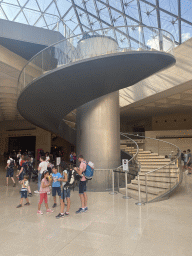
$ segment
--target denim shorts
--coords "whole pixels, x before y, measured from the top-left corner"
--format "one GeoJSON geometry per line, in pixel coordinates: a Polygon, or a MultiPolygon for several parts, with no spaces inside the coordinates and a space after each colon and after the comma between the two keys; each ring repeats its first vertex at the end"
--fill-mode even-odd
{"type": "Polygon", "coordinates": [[[23,180],[24,176],[23,172],[21,172],[21,174],[19,176],[19,181],[23,180]]]}
{"type": "Polygon", "coordinates": [[[21,191],[21,198],[27,198],[27,191],[21,191]]]}
{"type": "Polygon", "coordinates": [[[52,187],[52,196],[56,196],[56,192],[58,195],[59,196],[61,196],[61,188],[59,187],[52,187]]]}
{"type": "Polygon", "coordinates": [[[63,191],[62,189],[61,198],[62,199],[64,200],[66,198],[70,198],[70,189],[64,189],[63,191]]]}
{"type": "Polygon", "coordinates": [[[14,172],[13,168],[8,168],[7,171],[6,177],[13,177],[14,172]]]}
{"type": "Polygon", "coordinates": [[[86,181],[80,181],[79,186],[79,194],[84,194],[82,193],[86,192],[86,181]]]}

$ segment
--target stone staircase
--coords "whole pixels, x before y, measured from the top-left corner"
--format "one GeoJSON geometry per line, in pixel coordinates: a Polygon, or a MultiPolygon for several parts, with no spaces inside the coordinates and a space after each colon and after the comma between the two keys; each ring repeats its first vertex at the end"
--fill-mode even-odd
{"type": "MultiPolygon", "coordinates": [[[[144,151],[143,149],[139,149],[139,153],[137,159],[140,164],[140,182],[141,198],[144,202],[146,200],[146,196],[145,175],[146,173],[155,170],[157,170],[153,173],[147,175],[147,183],[148,201],[152,200],[162,195],[167,192],[177,184],[179,180],[179,169],[176,164],[170,164],[170,159],[163,157],[165,156],[160,156],[156,153],[152,153],[149,151],[144,151]],[[158,170],[158,168],[162,168],[158,170]]],[[[131,183],[127,185],[128,191],[129,196],[138,200],[138,177],[135,177],[135,179],[131,180],[131,183]]],[[[126,152],[132,154],[136,153],[136,149],[132,147],[121,147],[126,152]]],[[[120,193],[125,194],[125,188],[120,188],[119,191],[120,193]]]]}

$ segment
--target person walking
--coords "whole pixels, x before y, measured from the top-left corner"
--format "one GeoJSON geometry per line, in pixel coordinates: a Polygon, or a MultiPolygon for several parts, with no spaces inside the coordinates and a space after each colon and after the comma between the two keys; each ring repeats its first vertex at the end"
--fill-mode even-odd
{"type": "Polygon", "coordinates": [[[15,181],[13,177],[14,171],[14,167],[16,164],[15,165],[15,161],[10,155],[8,161],[7,159],[7,163],[6,170],[7,168],[6,179],[6,186],[8,186],[8,178],[10,177],[12,179],[13,183],[13,187],[17,186],[16,185],[15,181]]]}
{"type": "Polygon", "coordinates": [[[78,156],[78,162],[79,160],[80,164],[79,168],[74,168],[79,175],[83,177],[80,179],[79,188],[79,195],[81,202],[81,208],[78,208],[80,209],[76,211],[76,214],[80,213],[85,212],[88,210],[87,204],[88,196],[87,198],[86,187],[86,179],[84,175],[83,176],[83,172],[85,172],[86,168],[86,161],[85,161],[83,156],[81,155],[78,156]]]}
{"type": "Polygon", "coordinates": [[[39,193],[40,188],[41,184],[41,176],[43,172],[47,170],[48,164],[48,162],[46,162],[46,158],[45,156],[41,156],[40,159],[40,163],[38,169],[38,190],[34,191],[34,193],[39,193]]]}

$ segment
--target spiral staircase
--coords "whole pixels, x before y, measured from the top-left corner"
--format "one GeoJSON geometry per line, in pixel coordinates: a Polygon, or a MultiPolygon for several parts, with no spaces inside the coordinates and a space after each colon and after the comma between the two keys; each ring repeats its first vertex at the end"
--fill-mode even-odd
{"type": "MultiPolygon", "coordinates": [[[[45,49],[33,57],[24,67],[20,74],[18,82],[18,98],[17,107],[21,115],[30,122],[38,126],[62,137],[66,139],[74,145],[76,142],[76,132],[65,121],[65,117],[75,109],[93,100],[110,93],[132,85],[158,72],[175,64],[175,59],[171,53],[172,48],[167,49],[167,52],[153,49],[146,46],[140,41],[134,50],[123,44],[112,51],[108,51],[105,42],[101,40],[106,38],[104,31],[97,30],[91,32],[95,37],[99,37],[100,45],[95,47],[102,47],[101,54],[94,54],[93,44],[86,50],[93,53],[92,55],[82,55],[78,50],[79,37],[84,35],[73,36],[72,38],[65,39],[45,49]]],[[[148,151],[140,150],[134,154],[135,149],[126,146],[124,150],[130,154],[137,155],[137,162],[140,162],[140,173],[139,171],[141,197],[145,198],[147,193],[148,200],[152,200],[171,190],[178,181],[178,166],[169,160],[155,153],[148,151]],[[155,168],[156,171],[149,175],[148,172],[155,168]],[[166,163],[169,167],[169,171],[167,171],[166,163]],[[160,167],[159,172],[156,168],[160,167]]],[[[171,48],[174,43],[174,38],[172,41],[172,35],[167,36],[168,34],[154,28],[148,28],[156,37],[161,34],[161,37],[170,42],[171,48]]],[[[138,190],[138,179],[134,178],[128,186],[129,193],[132,197],[137,198],[138,190]]],[[[124,189],[120,187],[120,192],[124,193],[124,189]]]]}

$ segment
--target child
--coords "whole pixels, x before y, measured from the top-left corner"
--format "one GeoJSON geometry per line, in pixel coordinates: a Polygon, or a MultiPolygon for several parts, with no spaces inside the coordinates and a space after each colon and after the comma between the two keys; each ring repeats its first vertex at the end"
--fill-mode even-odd
{"type": "Polygon", "coordinates": [[[29,184],[28,182],[28,178],[30,178],[26,175],[24,175],[24,178],[21,182],[22,187],[21,190],[21,197],[20,204],[15,208],[18,208],[22,207],[23,199],[24,198],[26,199],[26,203],[23,205],[30,205],[29,200],[27,197],[27,189],[29,184]]]}
{"type": "Polygon", "coordinates": [[[63,218],[65,214],[67,216],[69,215],[70,203],[70,189],[68,187],[64,187],[66,183],[68,180],[67,170],[64,170],[63,173],[63,177],[59,179],[58,180],[58,181],[62,181],[62,190],[60,202],[61,204],[60,212],[56,217],[57,219],[62,218],[63,218]],[[66,197],[67,201],[67,210],[64,214],[64,208],[65,204],[64,201],[66,197]]]}
{"type": "Polygon", "coordinates": [[[40,200],[38,205],[38,209],[37,213],[39,214],[43,214],[44,213],[40,210],[41,206],[41,205],[43,201],[44,200],[47,213],[48,212],[54,212],[50,209],[49,209],[47,201],[47,193],[50,192],[50,187],[49,189],[50,183],[48,180],[49,173],[48,170],[46,170],[42,173],[41,178],[40,192],[39,190],[40,196],[40,200]]]}
{"type": "Polygon", "coordinates": [[[60,200],[61,198],[61,194],[60,181],[58,181],[61,177],[62,179],[62,175],[58,172],[57,167],[58,166],[54,166],[52,169],[52,195],[54,199],[54,203],[52,207],[53,208],[55,208],[57,206],[56,201],[56,192],[58,195],[60,200]]]}
{"type": "Polygon", "coordinates": [[[13,183],[13,187],[17,186],[16,185],[15,181],[13,177],[14,173],[15,160],[9,156],[9,160],[8,158],[6,169],[7,169],[6,178],[6,182],[7,182],[6,186],[8,186],[8,178],[10,177],[12,179],[13,183]]]}

